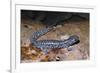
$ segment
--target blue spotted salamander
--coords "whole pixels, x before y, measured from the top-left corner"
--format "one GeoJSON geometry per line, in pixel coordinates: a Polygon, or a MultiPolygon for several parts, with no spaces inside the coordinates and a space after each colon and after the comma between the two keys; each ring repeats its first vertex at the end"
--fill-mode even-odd
{"type": "Polygon", "coordinates": [[[63,48],[68,48],[68,47],[73,45],[79,43],[79,37],[75,35],[71,36],[67,39],[61,40],[37,40],[37,39],[45,34],[53,29],[52,27],[47,27],[49,28],[44,28],[40,30],[33,33],[33,35],[32,35],[30,40],[32,44],[33,45],[38,48],[40,49],[45,53],[46,53],[53,49],[57,49],[58,47],[58,49],[63,48]]]}

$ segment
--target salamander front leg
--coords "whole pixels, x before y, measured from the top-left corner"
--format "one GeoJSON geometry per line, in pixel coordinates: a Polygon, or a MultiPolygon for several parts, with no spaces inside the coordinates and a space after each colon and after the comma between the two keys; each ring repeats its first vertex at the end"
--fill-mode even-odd
{"type": "Polygon", "coordinates": [[[51,50],[46,48],[41,48],[41,50],[45,55],[49,53],[48,52],[51,50]]]}

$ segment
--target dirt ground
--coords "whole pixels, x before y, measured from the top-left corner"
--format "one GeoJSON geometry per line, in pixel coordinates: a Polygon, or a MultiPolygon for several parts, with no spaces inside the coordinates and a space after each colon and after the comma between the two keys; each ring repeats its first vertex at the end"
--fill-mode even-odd
{"type": "Polygon", "coordinates": [[[30,37],[34,31],[40,30],[41,28],[45,28],[45,25],[44,25],[40,22],[35,21],[35,22],[29,19],[23,19],[21,23],[21,62],[24,63],[37,62],[41,62],[56,61],[63,61],[78,60],[88,60],[90,56],[89,55],[89,49],[90,51],[89,46],[89,20],[83,19],[79,20],[75,20],[71,19],[64,22],[63,25],[58,25],[55,29],[40,37],[39,40],[50,39],[55,39],[53,40],[58,39],[56,40],[60,39],[62,39],[60,40],[65,39],[72,35],[76,35],[79,36],[80,41],[81,42],[77,44],[70,47],[69,48],[73,49],[70,51],[69,52],[67,48],[66,48],[51,50],[48,54],[44,54],[41,50],[37,48],[33,45],[31,45],[30,41],[30,37]]]}

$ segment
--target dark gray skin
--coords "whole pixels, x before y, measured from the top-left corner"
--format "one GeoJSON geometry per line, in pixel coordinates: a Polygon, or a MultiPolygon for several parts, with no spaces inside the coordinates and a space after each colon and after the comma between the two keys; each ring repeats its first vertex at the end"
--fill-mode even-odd
{"type": "Polygon", "coordinates": [[[32,44],[33,45],[40,49],[45,53],[46,53],[53,49],[67,48],[68,48],[68,47],[73,45],[79,43],[79,37],[75,35],[71,36],[67,39],[63,40],[37,40],[38,38],[45,34],[53,29],[52,27],[47,27],[49,28],[45,28],[41,30],[34,32],[33,35],[32,35],[30,40],[32,44]]]}

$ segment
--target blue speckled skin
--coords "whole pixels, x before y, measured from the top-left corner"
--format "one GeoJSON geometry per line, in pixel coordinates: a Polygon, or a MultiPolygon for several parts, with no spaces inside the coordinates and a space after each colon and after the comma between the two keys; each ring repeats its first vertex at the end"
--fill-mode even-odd
{"type": "Polygon", "coordinates": [[[54,28],[49,27],[47,28],[45,28],[41,30],[34,32],[33,35],[32,35],[30,40],[32,44],[33,45],[40,49],[44,52],[46,53],[51,49],[55,49],[59,48],[57,49],[64,48],[68,48],[68,47],[73,45],[79,43],[79,37],[75,35],[71,36],[67,39],[63,40],[37,40],[39,37],[45,34],[54,28]]]}

